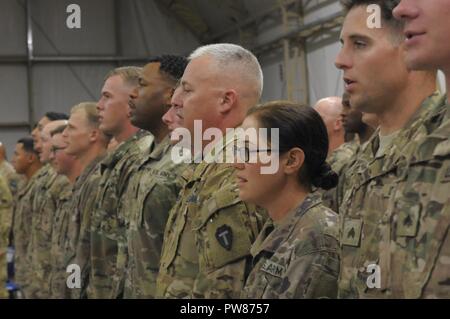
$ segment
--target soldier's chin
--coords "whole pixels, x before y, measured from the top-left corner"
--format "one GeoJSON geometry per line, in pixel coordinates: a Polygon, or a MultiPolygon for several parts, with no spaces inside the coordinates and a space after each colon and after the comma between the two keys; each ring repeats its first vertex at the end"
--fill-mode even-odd
{"type": "Polygon", "coordinates": [[[251,203],[252,202],[251,197],[240,185],[239,187],[239,198],[244,201],[247,202],[251,203]]]}

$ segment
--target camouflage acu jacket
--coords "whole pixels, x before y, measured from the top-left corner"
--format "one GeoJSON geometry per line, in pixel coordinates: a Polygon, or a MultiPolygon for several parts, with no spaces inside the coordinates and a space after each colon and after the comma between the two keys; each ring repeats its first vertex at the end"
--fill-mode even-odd
{"type": "MultiPolygon", "coordinates": [[[[188,180],[181,192],[179,199],[170,213],[166,228],[162,252],[160,269],[157,281],[157,296],[171,298],[238,298],[242,290],[251,256],[250,248],[260,231],[266,218],[266,213],[262,210],[243,202],[238,195],[238,189],[235,179],[235,170],[230,164],[220,163],[209,163],[204,161],[197,165],[193,165],[192,175],[187,171],[184,175],[188,180]]],[[[234,136],[226,136],[221,142],[225,147],[221,150],[226,153],[225,148],[232,144],[234,136]]]]}
{"type": "Polygon", "coordinates": [[[272,299],[317,298],[337,298],[337,280],[339,272],[338,217],[336,213],[321,204],[320,195],[314,194],[306,198],[300,206],[286,216],[284,220],[274,227],[274,223],[269,220],[253,245],[251,251],[254,258],[252,271],[247,281],[241,297],[259,299],[263,298],[272,299]]]}
{"type": "Polygon", "coordinates": [[[385,154],[376,156],[379,143],[378,131],[361,150],[355,163],[349,168],[344,176],[344,196],[339,210],[340,220],[341,265],[339,283],[339,297],[344,298],[390,298],[392,289],[388,274],[391,270],[389,259],[391,245],[386,233],[392,225],[393,213],[388,208],[398,180],[407,164],[408,153],[412,153],[406,148],[414,140],[420,138],[431,116],[443,108],[443,98],[437,94],[435,94],[423,102],[420,108],[406,126],[399,132],[385,154]],[[381,272],[378,282],[375,276],[381,272]],[[372,278],[375,282],[371,283],[372,278]]]}

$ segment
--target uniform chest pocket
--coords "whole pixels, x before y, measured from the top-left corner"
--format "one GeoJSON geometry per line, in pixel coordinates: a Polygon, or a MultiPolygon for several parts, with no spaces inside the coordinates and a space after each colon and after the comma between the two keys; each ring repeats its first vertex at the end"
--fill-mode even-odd
{"type": "Polygon", "coordinates": [[[199,247],[199,252],[201,261],[208,271],[213,271],[218,268],[222,267],[229,263],[249,255],[250,251],[251,243],[248,226],[244,222],[242,216],[244,216],[247,208],[243,202],[239,198],[237,192],[225,190],[213,194],[209,199],[202,203],[200,210],[193,224],[193,229],[197,236],[197,247],[199,247]]]}
{"type": "Polygon", "coordinates": [[[100,227],[101,231],[107,234],[120,227],[123,226],[119,219],[118,208],[118,195],[117,197],[115,186],[110,183],[108,183],[102,191],[99,197],[100,201],[97,204],[98,209],[96,211],[97,216],[99,219],[100,227]]]}
{"type": "Polygon", "coordinates": [[[261,298],[286,298],[288,294],[287,295],[287,290],[291,285],[296,283],[289,283],[289,281],[285,275],[288,265],[282,264],[269,259],[265,259],[258,268],[258,274],[256,275],[257,285],[255,285],[252,297],[260,299],[261,298]]]}
{"type": "Polygon", "coordinates": [[[188,225],[188,215],[187,217],[188,207],[181,201],[174,206],[169,214],[170,215],[168,224],[166,226],[166,230],[164,238],[163,250],[161,258],[161,266],[164,268],[168,268],[174,261],[177,254],[181,254],[186,260],[191,258],[185,256],[190,256],[190,250],[195,250],[195,243],[193,237],[193,232],[185,230],[188,225]]]}
{"type": "Polygon", "coordinates": [[[402,265],[401,269],[394,269],[400,273],[394,274],[400,279],[404,294],[406,298],[421,298],[425,287],[429,284],[434,286],[432,290],[438,286],[433,280],[443,274],[442,269],[442,263],[440,270],[438,257],[446,247],[443,244],[448,233],[449,221],[450,217],[448,211],[442,210],[438,213],[429,207],[425,209],[419,202],[411,200],[399,200],[399,208],[395,227],[395,265],[402,265]]]}
{"type": "Polygon", "coordinates": [[[140,227],[144,227],[145,223],[145,215],[144,217],[145,209],[145,205],[146,201],[151,199],[149,198],[151,194],[157,183],[157,182],[156,178],[151,178],[151,180],[143,182],[140,183],[137,192],[137,211],[135,215],[136,219],[135,220],[136,224],[140,227]]]}

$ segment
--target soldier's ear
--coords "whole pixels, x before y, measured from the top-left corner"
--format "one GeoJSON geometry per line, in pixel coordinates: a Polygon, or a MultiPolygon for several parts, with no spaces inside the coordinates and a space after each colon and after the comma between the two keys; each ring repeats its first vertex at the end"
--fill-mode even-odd
{"type": "Polygon", "coordinates": [[[94,143],[100,138],[100,133],[99,129],[95,129],[91,130],[91,131],[89,135],[89,142],[94,143]]]}
{"type": "Polygon", "coordinates": [[[305,156],[303,150],[297,147],[295,147],[290,150],[283,155],[285,158],[283,162],[284,162],[284,170],[285,174],[289,175],[293,174],[297,174],[300,169],[303,165],[304,164],[305,156]]]}
{"type": "Polygon", "coordinates": [[[37,154],[30,152],[31,153],[26,153],[26,160],[28,164],[31,164],[37,161],[39,161],[39,156],[37,154]]]}
{"type": "Polygon", "coordinates": [[[219,105],[219,111],[221,114],[225,114],[229,112],[235,105],[237,100],[237,92],[234,90],[229,89],[231,90],[226,91],[220,98],[219,105]]]}
{"type": "Polygon", "coordinates": [[[339,118],[334,121],[334,131],[339,131],[343,129],[343,125],[341,117],[339,115],[339,118]]]}

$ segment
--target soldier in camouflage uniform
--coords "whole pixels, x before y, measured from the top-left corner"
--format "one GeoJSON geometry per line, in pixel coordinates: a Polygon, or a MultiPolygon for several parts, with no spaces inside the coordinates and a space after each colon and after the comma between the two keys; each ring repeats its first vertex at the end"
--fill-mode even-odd
{"type": "MultiPolygon", "coordinates": [[[[327,132],[329,141],[329,149],[327,162],[332,166],[334,171],[340,175],[346,162],[350,159],[357,150],[358,144],[353,140],[347,141],[348,134],[344,128],[341,115],[343,112],[343,100],[339,97],[328,97],[320,100],[315,104],[314,108],[321,116],[327,128],[327,132]]],[[[335,192],[332,190],[316,190],[322,195],[322,199],[325,205],[329,207],[334,211],[338,212],[337,203],[335,199],[335,192]]]]}
{"type": "Polygon", "coordinates": [[[50,159],[52,145],[51,140],[51,131],[66,123],[66,120],[58,120],[47,123],[40,133],[40,160],[48,169],[48,173],[46,177],[40,180],[33,203],[32,209],[33,209],[31,238],[28,250],[29,265],[31,265],[30,274],[32,279],[28,288],[27,297],[32,298],[50,298],[49,276],[52,266],[50,262],[51,242],[54,215],[59,202],[60,193],[65,191],[69,186],[69,182],[66,176],[60,175],[55,171],[50,159]]]}
{"type": "Polygon", "coordinates": [[[70,187],[66,187],[60,194],[58,204],[53,221],[51,246],[50,257],[51,268],[49,278],[49,282],[50,298],[55,299],[61,299],[70,297],[70,295],[65,292],[67,291],[66,284],[66,279],[67,275],[64,267],[66,264],[65,260],[66,248],[65,244],[67,240],[68,228],[69,223],[67,214],[63,214],[70,210],[72,194],[72,183],[70,187]]]}
{"type": "Polygon", "coordinates": [[[96,194],[96,198],[94,212],[91,219],[91,272],[89,276],[89,289],[93,298],[110,298],[114,297],[113,286],[113,279],[117,274],[118,241],[125,238],[126,221],[118,215],[120,200],[128,182],[128,179],[133,168],[138,155],[150,147],[151,138],[145,131],[139,131],[138,133],[120,145],[114,152],[110,154],[100,163],[99,172],[101,176],[96,194]]]}
{"type": "MultiPolygon", "coordinates": [[[[343,107],[341,116],[343,125],[345,129],[346,134],[355,134],[354,139],[343,144],[334,151],[328,156],[327,161],[335,172],[340,176],[343,176],[347,168],[352,165],[360,149],[361,145],[367,142],[369,138],[373,135],[374,129],[362,122],[362,112],[350,107],[348,94],[344,93],[342,100],[343,107]]],[[[322,198],[323,204],[338,213],[339,211],[338,198],[342,198],[342,183],[335,188],[322,192],[322,198]]]]}
{"type": "Polygon", "coordinates": [[[102,91],[102,96],[97,105],[100,118],[100,129],[106,134],[113,136],[119,144],[100,164],[100,170],[101,178],[96,196],[96,207],[92,216],[91,225],[91,270],[88,289],[92,291],[92,298],[114,298],[113,285],[113,279],[117,274],[118,243],[125,238],[126,222],[118,213],[120,200],[127,185],[130,174],[139,155],[150,147],[153,137],[144,131],[140,131],[130,123],[128,99],[137,85],[140,68],[132,67],[122,67],[114,70],[107,75],[102,91]]]}
{"type": "Polygon", "coordinates": [[[347,141],[346,136],[346,132],[343,125],[341,115],[343,108],[342,101],[341,97],[334,96],[321,99],[314,105],[314,109],[320,114],[327,128],[327,132],[329,141],[329,147],[328,154],[330,155],[342,145],[347,141]]]}
{"type": "Polygon", "coordinates": [[[339,270],[338,237],[338,217],[334,212],[322,205],[319,193],[307,198],[295,211],[290,213],[286,221],[274,226],[272,221],[266,223],[263,229],[252,247],[251,252],[254,258],[253,267],[241,296],[243,298],[262,299],[336,298],[337,294],[337,281],[339,270]],[[326,265],[326,267],[312,266],[310,265],[326,265]]]}
{"type": "Polygon", "coordinates": [[[234,169],[230,164],[214,162],[227,153],[226,148],[233,144],[235,139],[234,133],[225,134],[226,128],[240,125],[248,108],[256,104],[262,93],[262,73],[258,62],[253,54],[239,46],[228,44],[219,44],[199,48],[191,54],[190,61],[181,80],[181,84],[174,93],[172,103],[178,109],[183,120],[183,126],[192,134],[181,142],[192,142],[191,137],[202,132],[194,132],[194,120],[202,119],[204,129],[215,127],[221,131],[222,136],[209,153],[204,149],[196,150],[192,147],[197,164],[183,174],[187,181],[174,207],[169,214],[169,218],[165,232],[159,274],[157,280],[157,297],[178,298],[184,297],[205,298],[235,298],[239,296],[248,273],[250,258],[250,248],[263,225],[265,218],[253,205],[248,205],[238,198],[234,169]],[[212,91],[224,93],[220,97],[212,95],[212,91]],[[222,70],[228,70],[225,77],[222,70]],[[213,153],[216,147],[219,153],[213,153]]]}
{"type": "MultiPolygon", "coordinates": [[[[436,113],[441,115],[443,107],[443,98],[437,93],[433,94],[436,82],[435,71],[417,73],[407,71],[405,63],[401,60],[388,59],[383,55],[397,49],[399,56],[404,56],[400,45],[402,26],[386,19],[396,1],[387,4],[383,2],[378,3],[385,13],[383,20],[385,24],[382,29],[370,29],[364,24],[368,16],[366,8],[372,1],[366,3],[348,4],[348,11],[342,31],[343,48],[336,61],[336,65],[350,74],[354,73],[359,76],[358,84],[348,88],[352,106],[376,113],[380,121],[380,127],[372,137],[361,149],[356,160],[347,170],[344,176],[343,197],[339,210],[340,220],[341,267],[339,281],[339,297],[344,298],[392,298],[394,288],[391,281],[391,252],[393,247],[389,240],[392,224],[396,214],[389,208],[398,180],[407,165],[407,160],[411,154],[410,143],[422,135],[440,120],[433,119],[436,113]],[[349,54],[354,47],[350,37],[357,30],[372,40],[373,51],[377,50],[377,59],[370,60],[374,74],[360,66],[368,63],[363,56],[355,54],[352,61],[349,54]],[[404,83],[402,90],[387,86],[392,78],[395,69],[396,80],[404,83]],[[372,79],[367,87],[360,83],[365,78],[372,79]],[[406,75],[414,74],[414,77],[401,77],[402,71],[406,75]],[[387,73],[377,72],[382,65],[387,73]],[[384,96],[375,95],[377,91],[383,92],[384,96]],[[376,73],[378,83],[372,80],[376,73]],[[387,98],[393,102],[387,103],[387,98]],[[391,64],[386,65],[387,59],[391,64]]],[[[401,233],[408,231],[396,229],[401,233]]],[[[351,75],[344,74],[345,79],[351,75]]]]}
{"type": "Polygon", "coordinates": [[[90,265],[90,222],[95,203],[95,196],[91,196],[97,191],[99,177],[99,163],[104,157],[109,140],[99,129],[99,119],[95,102],[83,102],[72,108],[68,125],[62,135],[67,144],[65,151],[67,155],[75,157],[79,165],[79,175],[73,182],[70,198],[66,198],[61,204],[57,214],[60,221],[61,229],[59,235],[58,245],[61,250],[61,254],[58,258],[60,263],[55,267],[54,272],[56,277],[52,284],[52,298],[79,298],[86,297],[86,290],[90,265]],[[67,266],[74,264],[79,265],[81,272],[81,288],[76,288],[69,290],[66,284],[66,278],[70,274],[66,272],[67,266]]]}
{"type": "Polygon", "coordinates": [[[12,209],[13,201],[11,192],[9,188],[7,180],[0,174],[0,299],[8,297],[8,293],[5,286],[7,279],[7,258],[6,260],[7,250],[8,246],[10,229],[12,224],[12,209]]]}
{"type": "MultiPolygon", "coordinates": [[[[328,156],[327,161],[335,172],[340,176],[343,176],[348,167],[354,162],[359,151],[361,146],[357,137],[355,137],[352,141],[344,143],[328,156]]],[[[339,185],[334,188],[326,191],[324,190],[317,190],[322,196],[322,201],[325,206],[330,208],[335,212],[339,213],[339,206],[338,201],[339,195],[342,191],[339,185]]]]}
{"type": "Polygon", "coordinates": [[[149,150],[141,155],[124,193],[119,214],[126,220],[127,228],[126,238],[119,240],[118,268],[118,276],[115,280],[114,295],[118,296],[122,295],[126,298],[153,298],[155,294],[156,282],[165,227],[169,212],[174,204],[183,182],[181,174],[185,167],[183,163],[177,164],[172,161],[172,150],[168,127],[162,121],[163,116],[170,106],[170,101],[172,93],[183,73],[187,63],[186,58],[168,55],[155,58],[145,66],[140,76],[138,89],[133,93],[130,103],[132,124],[153,134],[155,138],[149,150]]]}
{"type": "Polygon", "coordinates": [[[450,107],[447,103],[446,110],[446,117],[442,118],[445,112],[436,113],[425,126],[432,129],[431,134],[426,133],[422,136],[416,136],[404,150],[400,160],[404,165],[399,171],[395,186],[386,213],[390,218],[390,223],[376,230],[380,235],[380,247],[390,247],[381,252],[380,260],[386,268],[381,268],[381,281],[385,289],[384,293],[393,298],[450,298],[450,238],[449,234],[450,222],[450,197],[449,193],[450,179],[450,107]],[[442,120],[442,124],[434,128],[442,120]]]}
{"type": "MultiPolygon", "coordinates": [[[[399,177],[387,213],[392,218],[388,229],[383,229],[383,245],[389,245],[390,249],[383,255],[390,270],[386,275],[390,295],[394,298],[450,298],[450,197],[449,193],[450,171],[450,106],[447,99],[445,108],[434,113],[424,124],[424,128],[408,145],[402,155],[401,162],[406,163],[398,173],[399,177]]],[[[450,51],[448,46],[446,30],[450,27],[448,17],[450,6],[448,1],[402,1],[393,12],[396,18],[402,19],[405,23],[405,30],[411,29],[411,24],[428,30],[415,44],[407,46],[405,58],[409,68],[416,70],[426,70],[441,69],[446,71],[447,92],[450,92],[450,77],[449,71],[450,51]],[[425,46],[419,41],[428,41],[425,46]]]]}
{"type": "Polygon", "coordinates": [[[53,217],[51,235],[50,261],[49,263],[51,268],[48,276],[49,294],[50,298],[63,298],[66,285],[66,276],[65,272],[61,270],[64,265],[64,257],[66,250],[64,245],[67,234],[67,227],[68,223],[67,216],[63,213],[72,197],[72,188],[74,183],[80,172],[80,162],[75,158],[65,153],[65,149],[68,144],[63,140],[62,133],[67,126],[65,123],[51,131],[51,137],[52,149],[50,155],[50,160],[57,174],[66,176],[69,182],[59,193],[56,210],[53,217]]]}
{"type": "Polygon", "coordinates": [[[0,176],[6,178],[8,184],[13,197],[15,197],[18,191],[25,183],[25,179],[21,175],[17,174],[11,164],[7,162],[6,157],[6,151],[4,146],[0,141],[0,176]]]}
{"type": "Polygon", "coordinates": [[[337,294],[337,280],[339,272],[338,217],[335,213],[321,204],[321,195],[313,191],[313,187],[317,188],[330,189],[337,184],[338,176],[325,161],[328,153],[328,141],[326,127],[318,113],[308,106],[282,101],[276,101],[257,107],[250,111],[242,126],[246,129],[266,128],[271,132],[273,128],[279,129],[279,139],[273,144],[271,136],[265,141],[255,136],[249,137],[238,153],[240,161],[235,164],[239,186],[239,195],[242,200],[266,208],[270,217],[251,249],[253,268],[247,280],[241,297],[258,299],[263,298],[335,298],[337,294]],[[252,158],[250,154],[260,154],[268,148],[278,159],[278,166],[272,174],[264,174],[262,169],[265,165],[257,155],[252,158]]]}
{"type": "Polygon", "coordinates": [[[32,218],[32,204],[37,191],[38,181],[45,176],[47,172],[40,162],[38,155],[35,151],[33,139],[29,138],[23,138],[18,141],[15,151],[13,161],[13,165],[17,173],[26,176],[27,184],[21,189],[17,195],[13,216],[12,238],[15,251],[14,259],[15,269],[14,281],[23,289],[29,281],[27,277],[27,256],[28,246],[31,239],[31,225],[30,221],[32,218]]]}

